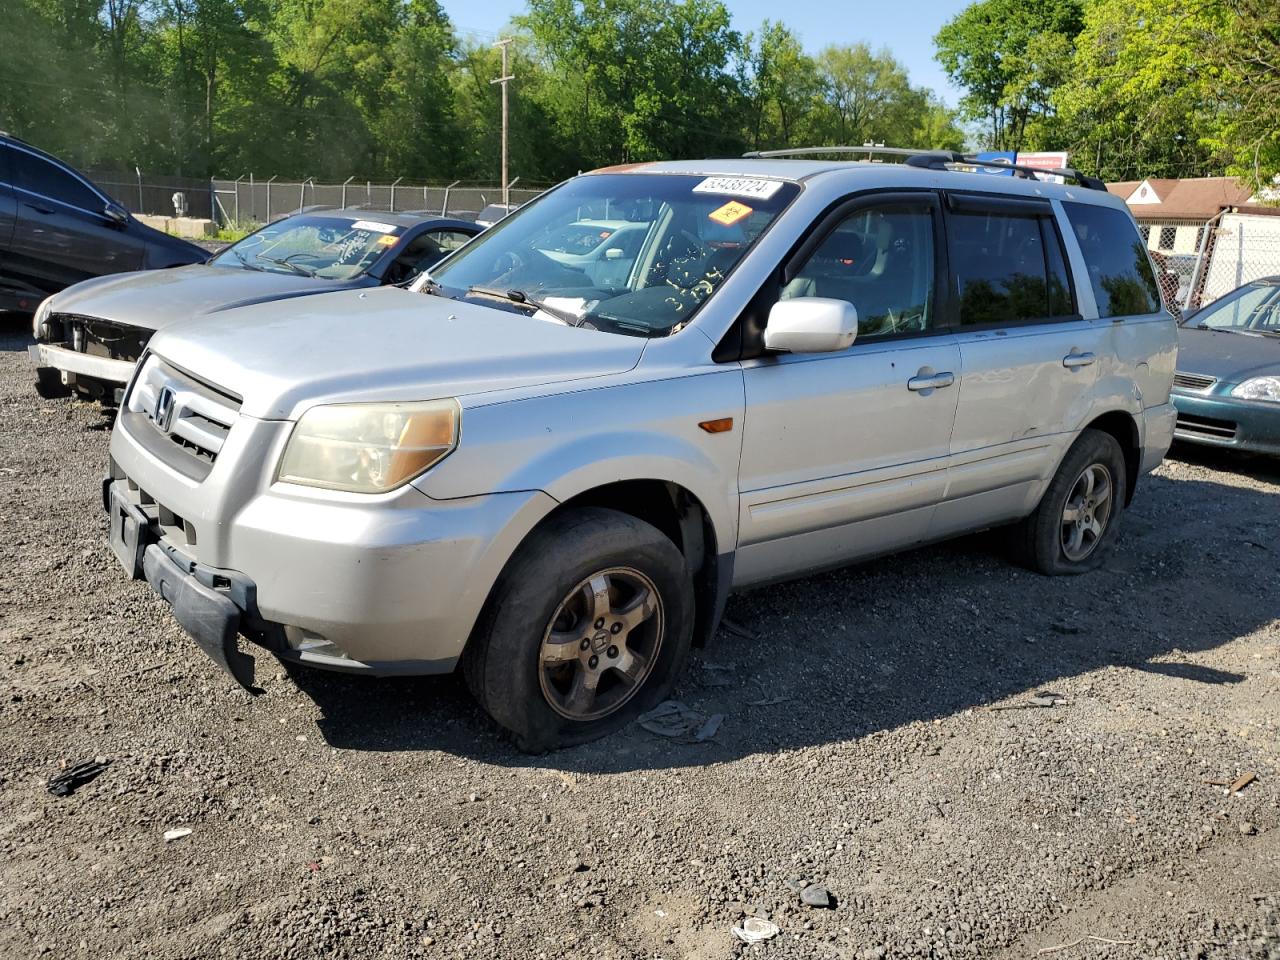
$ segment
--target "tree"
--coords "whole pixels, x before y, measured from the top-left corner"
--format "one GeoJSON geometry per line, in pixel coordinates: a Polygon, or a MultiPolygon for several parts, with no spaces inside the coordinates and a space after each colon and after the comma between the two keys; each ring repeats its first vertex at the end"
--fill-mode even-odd
{"type": "Polygon", "coordinates": [[[746,39],[749,53],[749,75],[742,82],[748,98],[749,138],[754,149],[778,148],[794,145],[802,139],[800,135],[821,91],[821,83],[815,61],[804,53],[798,37],[782,23],[764,21],[758,43],[752,49],[751,38],[746,39]]]}
{"type": "Polygon", "coordinates": [[[1115,180],[1204,175],[1222,170],[1227,157],[1208,148],[1209,132],[1219,124],[1214,115],[1225,105],[1219,97],[1221,86],[1207,71],[1204,40],[1217,16],[1203,11],[1193,16],[1182,16],[1168,0],[1097,0],[1087,12],[1084,30],[1077,40],[1070,81],[1054,94],[1077,153],[1089,158],[1102,177],[1115,180]]]}
{"type": "Polygon", "coordinates": [[[704,155],[708,152],[740,151],[742,144],[737,122],[744,110],[742,94],[735,81],[735,66],[742,53],[742,37],[731,28],[729,12],[719,0],[682,0],[676,3],[651,0],[530,0],[528,13],[516,22],[529,33],[538,63],[556,79],[542,102],[572,139],[585,165],[595,166],[625,160],[704,155]]]}
{"type": "Polygon", "coordinates": [[[1082,0],[1045,0],[1032,4],[1016,0],[979,0],[947,23],[936,35],[937,59],[954,82],[966,91],[960,106],[966,119],[989,123],[988,144],[995,149],[1006,150],[1056,146],[1048,137],[1053,128],[1053,93],[1065,76],[1075,38],[1083,27],[1082,0]]]}

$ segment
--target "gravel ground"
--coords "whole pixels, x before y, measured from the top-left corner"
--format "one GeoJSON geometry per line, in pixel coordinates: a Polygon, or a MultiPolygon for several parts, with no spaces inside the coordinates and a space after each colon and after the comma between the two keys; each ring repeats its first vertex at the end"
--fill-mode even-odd
{"type": "Polygon", "coordinates": [[[143,583],[125,581],[105,544],[99,490],[109,426],[93,405],[35,398],[25,355],[26,321],[0,317],[0,815],[0,956],[149,957],[817,958],[946,957],[1280,957],[1280,464],[1179,451],[1140,487],[1118,546],[1104,570],[1081,578],[1049,580],[1009,566],[992,536],[976,537],[733,598],[728,615],[741,627],[701,654],[676,693],[692,710],[725,716],[713,740],[680,744],[635,728],[604,742],[535,759],[513,752],[451,678],[376,681],[259,665],[264,694],[250,699],[198,652],[143,583]],[[66,799],[43,786],[60,763],[109,758],[107,772],[66,799]],[[747,911],[772,917],[782,934],[752,948],[737,944],[729,930],[747,911]],[[826,886],[835,908],[805,907],[793,889],[801,879],[826,886]],[[1258,776],[1235,796],[1205,780],[1258,776]],[[1066,702],[1013,710],[1046,689],[1066,702]]]}

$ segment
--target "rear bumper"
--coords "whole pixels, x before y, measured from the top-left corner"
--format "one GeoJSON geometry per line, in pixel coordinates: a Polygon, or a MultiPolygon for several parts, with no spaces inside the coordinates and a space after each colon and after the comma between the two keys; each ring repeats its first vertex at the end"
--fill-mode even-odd
{"type": "Polygon", "coordinates": [[[1173,393],[1173,402],[1177,410],[1177,421],[1173,435],[1180,441],[1256,453],[1280,455],[1280,404],[1261,401],[1249,401],[1215,395],[1173,393]]]}
{"type": "Polygon", "coordinates": [[[1171,446],[1174,434],[1175,412],[1172,403],[1146,408],[1143,414],[1144,434],[1140,474],[1149,473],[1159,465],[1171,446]]]}
{"type": "Polygon", "coordinates": [[[56,344],[36,343],[28,347],[29,358],[36,367],[47,367],[57,369],[66,374],[87,377],[122,386],[131,378],[135,368],[134,361],[120,360],[83,353],[56,344]]]}

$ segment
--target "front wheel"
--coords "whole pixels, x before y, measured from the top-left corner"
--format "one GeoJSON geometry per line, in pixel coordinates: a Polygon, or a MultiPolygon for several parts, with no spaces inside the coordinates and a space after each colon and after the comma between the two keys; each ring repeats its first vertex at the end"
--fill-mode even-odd
{"type": "Polygon", "coordinates": [[[534,752],[590,741],[617,730],[667,695],[684,665],[691,643],[694,608],[692,581],[683,556],[672,541],[649,523],[610,509],[588,508],[567,512],[546,522],[520,547],[500,579],[462,664],[471,692],[493,719],[513,735],[519,748],[534,752]]]}
{"type": "Polygon", "coordinates": [[[1086,428],[1068,451],[1035,512],[1014,528],[1013,537],[1016,551],[1027,566],[1047,575],[1068,575],[1086,572],[1100,565],[1117,534],[1119,518],[1127,495],[1127,474],[1123,453],[1116,438],[1102,431],[1086,428]]]}

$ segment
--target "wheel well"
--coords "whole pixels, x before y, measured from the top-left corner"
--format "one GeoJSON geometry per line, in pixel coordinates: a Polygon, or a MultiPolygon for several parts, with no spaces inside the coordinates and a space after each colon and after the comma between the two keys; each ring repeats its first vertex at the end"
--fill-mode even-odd
{"type": "Polygon", "coordinates": [[[1131,415],[1122,411],[1112,411],[1100,416],[1088,424],[1088,428],[1096,429],[1109,434],[1114,437],[1121,447],[1125,459],[1126,471],[1126,507],[1132,500],[1138,478],[1141,458],[1141,451],[1137,424],[1131,415]]]}
{"type": "Polygon", "coordinates": [[[650,523],[671,540],[684,556],[692,574],[696,600],[694,645],[704,645],[716,628],[724,597],[719,597],[720,563],[714,529],[707,511],[697,497],[678,484],[657,480],[627,480],[587,490],[561,503],[549,516],[554,516],[563,511],[588,506],[617,510],[650,523]]]}

